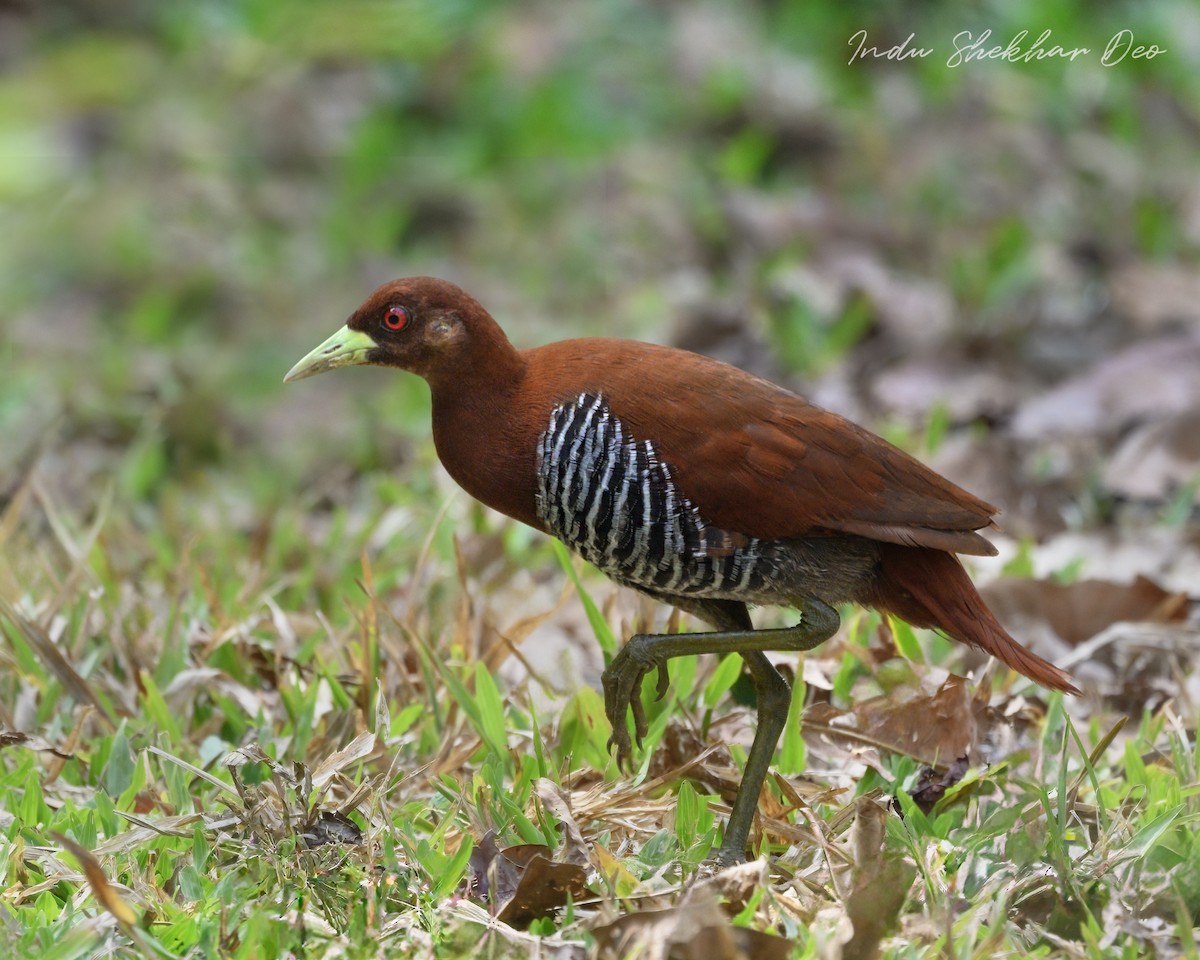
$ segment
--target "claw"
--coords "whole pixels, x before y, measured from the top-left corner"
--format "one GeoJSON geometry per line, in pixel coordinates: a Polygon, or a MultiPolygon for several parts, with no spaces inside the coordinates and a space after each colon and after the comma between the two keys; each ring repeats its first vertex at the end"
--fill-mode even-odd
{"type": "Polygon", "coordinates": [[[630,763],[631,752],[628,734],[623,728],[614,727],[614,732],[610,737],[607,745],[610,753],[615,750],[616,758],[619,770],[626,771],[630,763]],[[620,728],[620,735],[617,733],[620,728]]]}
{"type": "Polygon", "coordinates": [[[658,662],[657,668],[656,700],[660,700],[665,696],[669,689],[669,676],[666,664],[665,662],[658,662]]]}
{"type": "Polygon", "coordinates": [[[625,645],[602,675],[605,711],[613,731],[608,743],[610,751],[615,751],[619,767],[625,769],[631,760],[632,748],[627,716],[632,713],[634,738],[639,749],[643,748],[644,739],[648,732],[648,724],[641,696],[642,685],[646,675],[652,668],[658,671],[656,686],[657,696],[661,700],[669,686],[669,679],[664,662],[646,656],[645,643],[638,643],[639,637],[634,637],[625,645]]]}
{"type": "Polygon", "coordinates": [[[648,731],[648,724],[640,696],[640,676],[635,685],[635,693],[630,703],[634,721],[634,732],[639,751],[643,746],[643,740],[648,731]]]}
{"type": "Polygon", "coordinates": [[[640,751],[650,727],[642,701],[642,683],[649,671],[658,671],[655,687],[656,698],[661,699],[670,687],[671,678],[667,673],[666,662],[649,653],[647,637],[635,636],[619,651],[600,679],[604,689],[604,711],[612,727],[612,735],[608,740],[608,750],[616,752],[617,766],[623,769],[631,766],[632,745],[629,733],[629,713],[634,714],[634,738],[640,751]]]}

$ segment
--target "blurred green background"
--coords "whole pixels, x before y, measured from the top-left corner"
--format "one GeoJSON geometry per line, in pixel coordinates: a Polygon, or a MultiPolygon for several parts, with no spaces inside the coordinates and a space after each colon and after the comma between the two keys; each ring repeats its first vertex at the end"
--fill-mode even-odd
{"type": "MultiPolygon", "coordinates": [[[[912,342],[951,341],[960,356],[1001,356],[1051,382],[1138,334],[1107,302],[1105,273],[1131,261],[1194,263],[1200,239],[1196,177],[1200,16],[1192,3],[874,4],[603,2],[498,4],[481,0],[117,3],[7,4],[0,13],[0,324],[0,479],[13,484],[30,457],[42,457],[45,477],[82,505],[113,475],[121,497],[138,502],[233,467],[266,496],[287,497],[323,467],[398,464],[428,430],[423,386],[375,371],[282,389],[281,372],[343,320],[372,286],[393,276],[432,273],[455,279],[484,301],[521,345],[573,334],[611,333],[694,344],[784,379],[877,424],[891,412],[856,381],[886,369],[912,342]],[[1046,27],[1056,42],[1093,49],[1082,60],[946,65],[957,31],[991,29],[996,42],[1046,27]],[[822,284],[821,257],[846,250],[907,286],[892,293],[865,280],[822,284]],[[926,59],[848,63],[849,38],[862,28],[881,50],[908,37],[937,52],[926,59]],[[1169,52],[1104,68],[1098,54],[1120,28],[1169,52]],[[926,296],[894,324],[897,297],[926,296]]],[[[917,424],[935,402],[905,413],[917,424]]]]}
{"type": "MultiPolygon", "coordinates": [[[[470,504],[436,465],[425,384],[392,371],[353,369],[284,387],[281,377],[385,279],[428,272],[459,282],[488,307],[519,346],[590,333],[640,337],[712,353],[791,386],[880,431],[1005,511],[996,573],[1157,579],[1179,618],[1200,574],[1200,9],[1193,0],[907,4],[597,0],[506,4],[476,0],[15,1],[0,8],[0,758],[0,912],[15,955],[87,957],[116,925],[64,863],[59,833],[93,851],[168,950],[194,956],[316,955],[291,911],[316,903],[361,956],[380,956],[379,926],[444,939],[473,843],[559,843],[558,815],[534,814],[533,781],[553,777],[599,799],[581,823],[588,839],[631,867],[619,897],[692,875],[717,837],[718,780],[684,786],[630,828],[604,813],[614,796],[641,807],[611,761],[596,675],[621,634],[666,616],[585,571],[576,581],[589,618],[546,540],[470,504]],[[294,823],[345,802],[371,839],[329,870],[296,843],[294,823]],[[986,49],[1045,31],[1079,58],[947,65],[959,33],[992,31],[986,49]],[[309,795],[302,782],[352,741],[366,744],[334,791],[309,795]],[[859,30],[881,51],[902,43],[934,51],[922,59],[849,61],[859,30]],[[1120,30],[1166,52],[1103,66],[1102,51],[1120,30]],[[181,833],[140,832],[129,815],[183,820],[181,833]]],[[[1047,923],[1082,956],[1081,901],[1143,956],[1150,935],[1186,945],[1198,898],[1194,817],[1194,638],[1111,645],[1069,663],[1088,696],[1040,713],[1036,694],[986,673],[1023,741],[1000,738],[973,821],[889,817],[890,857],[922,830],[916,862],[952,870],[906,912],[930,944],[960,914],[976,954],[1026,956],[1047,923]],[[1118,716],[1145,712],[1141,730],[1092,771],[1118,716]],[[1101,825],[1064,828],[1087,804],[1101,825]],[[1055,816],[1045,786],[1061,775],[1055,816]]],[[[879,630],[876,615],[846,612],[844,631],[796,674],[840,710],[979,666],[942,638],[879,630]]],[[[741,748],[709,719],[744,716],[727,696],[737,669],[681,660],[644,753],[662,763],[663,738],[693,756],[707,737],[741,748]]],[[[911,788],[917,761],[901,755],[871,768],[823,755],[790,724],[778,768],[823,791],[812,810],[845,826],[858,796],[911,788]]],[[[782,930],[810,957],[840,894],[829,885],[803,922],[745,911],[739,921],[782,930]]],[[[1065,633],[1012,628],[1042,653],[1067,663],[1065,633]]],[[[1041,604],[1018,595],[1000,617],[1064,607],[1056,593],[1041,604]]],[[[787,872],[822,854],[805,840],[787,872]]],[[[592,936],[568,909],[569,936],[592,936]]]]}

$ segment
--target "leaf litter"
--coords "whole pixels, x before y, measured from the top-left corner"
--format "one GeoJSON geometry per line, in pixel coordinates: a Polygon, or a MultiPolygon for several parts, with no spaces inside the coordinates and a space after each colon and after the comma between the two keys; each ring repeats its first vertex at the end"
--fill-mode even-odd
{"type": "MultiPolygon", "coordinates": [[[[410,441],[374,439],[376,459],[433,475],[429,502],[399,504],[363,470],[318,450],[301,506],[262,510],[244,490],[169,491],[162,501],[107,506],[93,494],[128,458],[121,417],[64,411],[64,431],[42,428],[29,456],[0,479],[0,592],[7,694],[0,702],[0,759],[24,799],[32,770],[45,811],[11,803],[3,907],[26,909],[65,886],[97,942],[130,925],[131,904],[157,924],[199,904],[180,890],[238,872],[278,871],[258,887],[287,924],[344,956],[346,919],[362,908],[372,941],[427,957],[443,922],[516,954],[581,958],[584,935],[612,956],[784,957],[790,940],[815,939],[821,957],[870,957],[897,944],[948,956],[957,937],[978,955],[1142,949],[1181,954],[1200,905],[1195,828],[1197,686],[1196,345],[1195,271],[1186,257],[1124,249],[1127,231],[1088,220],[1109,210],[1089,189],[1136,210],[1159,190],[1157,169],[1120,137],[1011,125],[1003,82],[973,92],[971,143],[953,135],[953,108],[927,104],[913,124],[914,92],[892,78],[880,88],[912,135],[886,129],[887,118],[830,110],[831,90],[800,55],[759,52],[753,27],[732,14],[682,6],[667,13],[674,71],[705,92],[715,64],[745,79],[723,122],[764,130],[823,184],[720,183],[703,215],[653,206],[662,226],[629,213],[679,172],[652,149],[605,164],[604,220],[630,219],[669,255],[632,268],[631,298],[601,305],[618,317],[663,276],[679,276],[695,309],[688,332],[854,416],[894,427],[893,436],[971,488],[1006,505],[1003,563],[1027,564],[1038,580],[994,575],[988,598],[1023,637],[1085,678],[1087,698],[1063,706],[922,634],[922,650],[955,671],[897,660],[894,644],[848,627],[825,651],[777,662],[804,682],[803,772],[771,777],[753,836],[775,855],[707,878],[676,835],[689,789],[713,817],[725,816],[753,715],[727,697],[712,711],[683,690],[636,778],[617,777],[597,749],[539,765],[525,801],[497,807],[487,765],[494,734],[472,711],[477,663],[501,677],[507,755],[529,756],[596,722],[576,690],[594,684],[602,663],[591,623],[547,552],[520,552],[509,529],[463,505],[410,441]],[[910,185],[950,170],[964,202],[947,224],[927,202],[911,217],[861,215],[832,188],[858,173],[907,210],[910,185]],[[1059,192],[1073,216],[1043,231],[1006,276],[987,277],[996,209],[1022,218],[1059,192]],[[123,724],[135,759],[128,797],[114,796],[118,825],[71,818],[104,792],[103,752],[123,724]],[[779,328],[802,313],[818,346],[800,370],[781,361],[779,328]],[[470,847],[472,871],[493,880],[465,894],[436,885],[470,847]],[[849,151],[864,121],[890,149],[849,151]],[[196,867],[197,878],[154,869],[160,852],[196,867]],[[341,875],[355,895],[339,900],[320,884],[341,875]],[[240,533],[213,545],[202,531],[225,526],[240,533]],[[620,191],[630,168],[652,189],[620,191]],[[565,699],[583,723],[557,723],[565,699]],[[43,832],[51,817],[70,825],[55,838],[43,832]],[[1144,730],[1122,729],[1113,716],[1132,716],[1144,730]],[[940,416],[945,436],[920,435],[940,416]],[[562,932],[535,925],[570,916],[562,932]]],[[[211,419],[190,414],[162,390],[165,364],[138,365],[142,416],[191,457],[211,441],[187,436],[188,421],[208,420],[271,458],[319,419],[345,424],[362,410],[343,387],[242,424],[219,402],[211,419]]],[[[504,42],[532,50],[531,76],[570,55],[573,24],[547,16],[528,21],[504,42]]],[[[648,617],[629,597],[584,574],[608,629],[622,637],[648,617]]],[[[53,315],[76,326],[111,307],[90,294],[53,315]]],[[[15,319],[24,351],[46,319],[15,319]]],[[[1195,190],[1172,193],[1195,220],[1195,190]]],[[[239,946],[221,923],[220,950],[239,946]]],[[[695,667],[697,689],[715,668],[695,667]]]]}

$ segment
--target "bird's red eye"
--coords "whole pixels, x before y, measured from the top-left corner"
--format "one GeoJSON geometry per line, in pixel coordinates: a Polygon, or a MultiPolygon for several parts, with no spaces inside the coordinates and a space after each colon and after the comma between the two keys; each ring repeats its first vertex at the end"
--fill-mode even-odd
{"type": "Polygon", "coordinates": [[[390,330],[397,331],[401,330],[409,324],[410,317],[406,308],[402,306],[392,306],[386,311],[383,321],[385,327],[390,330]]]}

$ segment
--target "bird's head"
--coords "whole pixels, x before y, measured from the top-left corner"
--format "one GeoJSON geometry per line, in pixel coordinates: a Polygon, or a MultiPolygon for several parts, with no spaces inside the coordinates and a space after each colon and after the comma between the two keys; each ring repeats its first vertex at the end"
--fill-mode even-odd
{"type": "Polygon", "coordinates": [[[420,375],[430,380],[463,367],[469,352],[498,337],[507,344],[502,332],[481,305],[456,285],[430,276],[394,280],[377,288],[340,329],[297,363],[286,375],[283,382],[295,381],[342,366],[358,364],[394,366],[420,375]]]}

